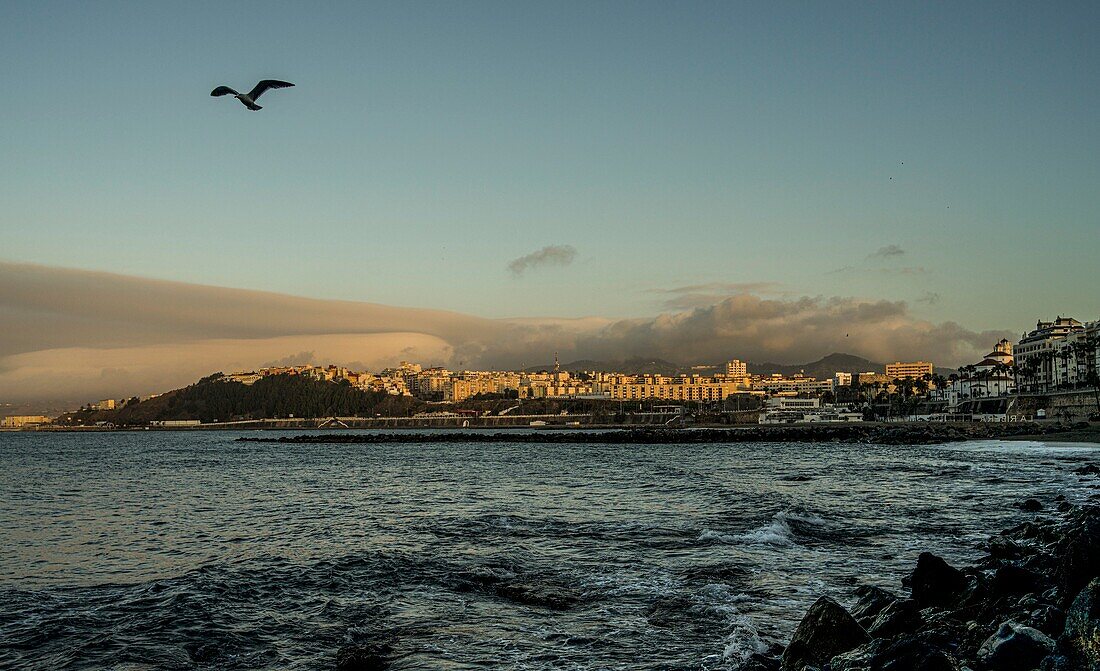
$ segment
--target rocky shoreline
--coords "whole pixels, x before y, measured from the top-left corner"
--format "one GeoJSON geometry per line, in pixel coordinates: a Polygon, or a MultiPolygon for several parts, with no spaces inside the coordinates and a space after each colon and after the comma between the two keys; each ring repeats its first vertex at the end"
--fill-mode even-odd
{"type": "Polygon", "coordinates": [[[638,428],[597,431],[588,430],[538,431],[533,432],[452,430],[434,433],[396,431],[367,434],[333,431],[319,434],[273,437],[241,437],[240,442],[310,444],[381,444],[404,443],[523,443],[670,444],[764,442],[832,442],[888,444],[930,444],[987,439],[1100,440],[1100,428],[1085,424],[1072,426],[1056,424],[1021,423],[922,423],[902,424],[854,423],[853,424],[757,425],[742,427],[693,429],[638,428]]]}
{"type": "MultiPolygon", "coordinates": [[[[900,593],[867,584],[855,590],[856,601],[850,612],[830,597],[822,597],[809,608],[785,649],[752,656],[741,668],[745,671],[1059,671],[1100,671],[1100,507],[1092,505],[1076,508],[1061,498],[1056,503],[1060,516],[1042,516],[989,538],[986,555],[974,566],[959,569],[930,553],[922,553],[900,593]]],[[[1020,506],[1035,513],[1044,506],[1033,498],[1020,506]]],[[[1081,475],[1096,475],[1095,467],[1084,467],[1081,475]]]]}

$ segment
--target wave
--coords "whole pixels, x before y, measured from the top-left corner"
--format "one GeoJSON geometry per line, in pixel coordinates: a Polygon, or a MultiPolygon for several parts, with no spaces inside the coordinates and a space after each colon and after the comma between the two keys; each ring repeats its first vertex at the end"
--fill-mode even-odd
{"type": "Polygon", "coordinates": [[[744,616],[739,616],[736,621],[731,632],[726,638],[723,653],[723,659],[732,661],[739,667],[744,664],[755,654],[763,654],[769,652],[770,647],[763,639],[750,617],[744,616]]]}
{"type": "Polygon", "coordinates": [[[798,533],[805,533],[825,524],[825,520],[816,515],[789,509],[775,514],[769,523],[748,532],[733,534],[707,529],[703,530],[697,540],[703,542],[714,542],[725,544],[766,545],[781,547],[795,545],[798,533]]]}

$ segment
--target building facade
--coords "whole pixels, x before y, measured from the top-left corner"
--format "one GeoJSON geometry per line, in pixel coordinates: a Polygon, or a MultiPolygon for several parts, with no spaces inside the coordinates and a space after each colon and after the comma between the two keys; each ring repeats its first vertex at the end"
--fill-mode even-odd
{"type": "Polygon", "coordinates": [[[705,377],[697,376],[673,378],[661,376],[637,376],[608,384],[609,398],[616,400],[649,400],[712,402],[721,401],[734,394],[747,391],[743,383],[714,377],[705,377]]]}
{"type": "Polygon", "coordinates": [[[916,362],[897,362],[885,365],[885,372],[887,377],[890,381],[907,378],[916,379],[921,379],[926,375],[933,375],[933,364],[929,362],[918,361],[916,362]]]}
{"type": "Polygon", "coordinates": [[[1035,328],[1022,336],[1013,348],[1016,366],[1017,383],[1021,391],[1027,393],[1043,393],[1062,388],[1076,386],[1081,380],[1081,368],[1078,359],[1084,360],[1086,376],[1088,367],[1088,356],[1083,353],[1080,343],[1088,344],[1089,336],[1085,325],[1075,319],[1060,316],[1051,322],[1038,321],[1035,328]]]}

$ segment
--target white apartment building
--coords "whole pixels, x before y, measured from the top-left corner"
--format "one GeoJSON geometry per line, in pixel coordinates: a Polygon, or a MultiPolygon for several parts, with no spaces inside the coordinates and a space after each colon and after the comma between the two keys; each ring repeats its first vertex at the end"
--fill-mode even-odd
{"type": "MultiPolygon", "coordinates": [[[[1022,392],[1043,392],[1074,385],[1081,381],[1081,367],[1078,360],[1078,351],[1073,343],[1085,342],[1089,334],[1084,324],[1072,318],[1059,316],[1052,322],[1038,321],[1035,329],[1023,335],[1012,349],[1017,367],[1017,381],[1022,392]]],[[[1088,361],[1084,361],[1086,373],[1088,361]]]]}

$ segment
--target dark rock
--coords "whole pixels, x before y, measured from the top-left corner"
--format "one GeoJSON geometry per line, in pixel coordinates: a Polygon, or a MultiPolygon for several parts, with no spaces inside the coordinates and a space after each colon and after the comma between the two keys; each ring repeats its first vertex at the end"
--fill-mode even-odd
{"type": "Polygon", "coordinates": [[[782,671],[802,671],[808,667],[823,666],[837,655],[847,652],[869,640],[867,633],[846,610],[831,598],[823,596],[812,605],[794,631],[791,641],[782,655],[781,666],[782,671]]]}
{"type": "Polygon", "coordinates": [[[1053,539],[1053,534],[1051,529],[1047,525],[1028,521],[1003,532],[1002,535],[1016,541],[1025,540],[1038,540],[1042,542],[1048,542],[1053,539]]]}
{"type": "Polygon", "coordinates": [[[1064,631],[1057,641],[1056,653],[1043,665],[1044,671],[1100,671],[1100,578],[1093,581],[1077,595],[1066,614],[1064,631]]]}
{"type": "Polygon", "coordinates": [[[892,641],[878,639],[841,655],[834,657],[829,666],[830,671],[957,671],[957,666],[952,656],[924,637],[905,637],[892,641]]]}
{"type": "Polygon", "coordinates": [[[1031,626],[1052,637],[1058,637],[1063,631],[1065,626],[1066,616],[1065,612],[1056,607],[1048,605],[1043,605],[1031,611],[1028,619],[1031,626]]]}
{"type": "Polygon", "coordinates": [[[990,588],[994,595],[999,596],[1030,593],[1040,591],[1044,585],[1044,578],[1035,571],[1009,564],[1000,566],[996,571],[990,583],[990,588]]]}
{"type": "Polygon", "coordinates": [[[1039,666],[1043,659],[1053,651],[1055,643],[1052,639],[1038,630],[1015,622],[1008,621],[1001,624],[997,631],[983,643],[977,654],[978,660],[987,668],[997,671],[1030,671],[1039,666]]]}
{"type": "Polygon", "coordinates": [[[1026,512],[1039,512],[1043,510],[1043,506],[1041,502],[1033,498],[1029,498],[1017,504],[1017,507],[1026,512]]]}
{"type": "Polygon", "coordinates": [[[1093,464],[1088,464],[1090,465],[1083,466],[1073,471],[1076,475],[1100,475],[1100,467],[1093,464]]]}
{"type": "Polygon", "coordinates": [[[922,623],[922,617],[917,602],[911,599],[897,600],[889,604],[880,611],[872,624],[868,629],[868,634],[875,638],[893,638],[902,634],[914,632],[922,623]]]}
{"type": "Polygon", "coordinates": [[[1077,594],[1092,580],[1100,574],[1100,511],[1093,507],[1082,509],[1080,514],[1071,517],[1068,530],[1054,548],[1054,554],[1058,559],[1056,570],[1057,583],[1066,599],[1077,594]]]}
{"type": "Polygon", "coordinates": [[[881,638],[854,648],[849,651],[833,657],[829,664],[830,671],[867,671],[872,668],[876,654],[887,642],[881,638]]]}
{"type": "Polygon", "coordinates": [[[758,653],[754,653],[737,667],[739,671],[780,671],[780,661],[778,657],[773,657],[758,653]]]}
{"type": "Polygon", "coordinates": [[[336,658],[336,671],[383,671],[389,667],[387,656],[389,651],[388,646],[379,646],[352,644],[348,644],[338,650],[336,658]]]}
{"type": "Polygon", "coordinates": [[[1005,537],[998,536],[990,539],[988,549],[990,556],[996,559],[1012,560],[1021,558],[1025,551],[1016,543],[1010,539],[1005,537]]]}
{"type": "Polygon", "coordinates": [[[856,589],[857,600],[851,611],[852,616],[864,626],[869,626],[874,619],[884,607],[898,600],[898,597],[886,590],[875,586],[863,585],[856,589]]]}
{"type": "Polygon", "coordinates": [[[942,558],[927,552],[919,554],[917,565],[910,577],[912,597],[921,608],[932,606],[947,607],[959,598],[967,588],[968,582],[964,574],[948,564],[942,558]]]}

